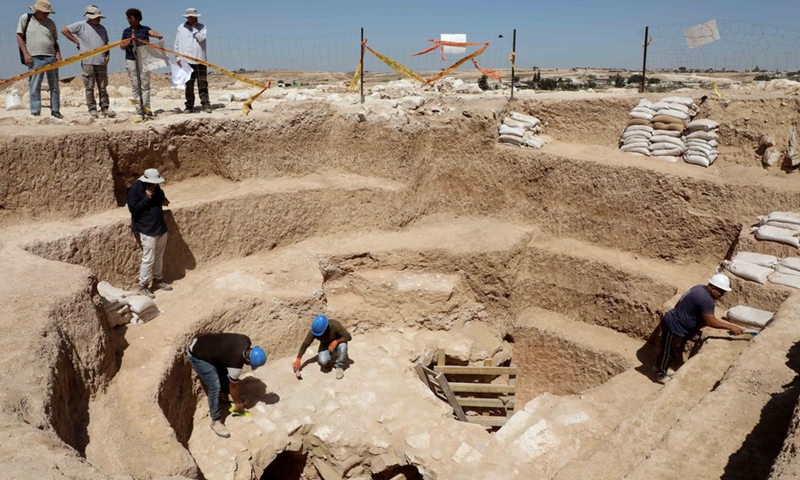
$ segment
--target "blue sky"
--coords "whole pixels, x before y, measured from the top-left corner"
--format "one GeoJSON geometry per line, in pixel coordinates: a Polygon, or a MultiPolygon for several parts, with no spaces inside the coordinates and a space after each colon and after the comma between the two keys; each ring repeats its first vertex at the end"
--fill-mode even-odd
{"type": "MultiPolygon", "coordinates": [[[[434,53],[411,59],[410,54],[428,47],[427,39],[443,33],[467,33],[470,41],[493,42],[480,61],[487,67],[506,67],[513,29],[517,30],[517,66],[564,67],[578,66],[640,68],[644,25],[656,26],[660,36],[654,40],[654,61],[660,60],[658,46],[672,55],[667,63],[683,62],[689,52],[682,52],[680,33],[688,26],[716,18],[724,41],[729,39],[727,54],[717,53],[710,47],[701,61],[724,67],[724,54],[738,59],[764,47],[777,49],[777,43],[790,43],[793,50],[800,50],[793,40],[800,28],[800,0],[714,0],[700,1],[569,0],[543,2],[511,0],[411,0],[391,1],[339,0],[317,1],[289,0],[280,2],[257,0],[216,1],[194,0],[186,4],[153,0],[141,0],[134,2],[98,1],[112,40],[117,40],[126,24],[123,12],[132,5],[143,11],[145,24],[165,35],[169,48],[185,7],[197,7],[209,29],[210,59],[229,69],[266,67],[331,70],[354,70],[353,50],[357,50],[360,27],[365,27],[370,46],[416,69],[445,67],[434,53]],[[760,33],[756,25],[767,25],[769,34],[760,33]],[[664,42],[671,35],[667,48],[664,42]]],[[[17,60],[13,33],[18,18],[33,2],[1,0],[0,5],[0,78],[25,71],[17,60]]],[[[57,28],[82,19],[84,2],[52,0],[57,28]]],[[[792,69],[795,58],[784,52],[778,56],[776,68],[792,69]]],[[[76,52],[64,38],[65,51],[71,55],[76,52]]],[[[767,54],[761,62],[765,65],[772,60],[767,54]]],[[[753,68],[745,64],[726,68],[753,68]]],[[[372,69],[380,69],[373,57],[372,69]]],[[[112,68],[122,62],[115,57],[112,68]]],[[[458,57],[448,58],[448,65],[458,57]]]]}

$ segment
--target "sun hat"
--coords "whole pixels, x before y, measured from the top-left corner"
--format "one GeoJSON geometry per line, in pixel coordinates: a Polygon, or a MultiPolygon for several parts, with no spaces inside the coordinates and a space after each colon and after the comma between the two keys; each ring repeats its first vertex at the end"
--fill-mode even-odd
{"type": "Polygon", "coordinates": [[[144,175],[139,178],[140,181],[147,183],[156,184],[160,184],[166,181],[160,174],[158,170],[154,168],[144,170],[144,175]]]}
{"type": "Polygon", "coordinates": [[[88,5],[85,10],[84,16],[89,19],[102,18],[106,18],[102,14],[100,8],[95,5],[88,5]]]}
{"type": "Polygon", "coordinates": [[[183,16],[188,18],[189,17],[200,17],[201,15],[196,8],[187,8],[183,16]]]}
{"type": "Polygon", "coordinates": [[[55,14],[51,7],[51,3],[47,0],[36,0],[35,4],[29,7],[31,10],[40,12],[47,13],[55,14]]]}

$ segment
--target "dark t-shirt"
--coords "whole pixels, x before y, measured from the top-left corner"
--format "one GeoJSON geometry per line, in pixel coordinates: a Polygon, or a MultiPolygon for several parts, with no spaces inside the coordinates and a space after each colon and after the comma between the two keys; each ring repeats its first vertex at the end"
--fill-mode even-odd
{"type": "Polygon", "coordinates": [[[696,285],[690,289],[679,299],[674,308],[666,313],[664,317],[664,321],[671,332],[676,335],[682,337],[689,337],[695,333],[706,324],[703,319],[703,314],[714,314],[714,300],[707,288],[703,285],[696,285]]]}
{"type": "Polygon", "coordinates": [[[336,320],[329,319],[328,329],[319,337],[315,336],[309,331],[300,348],[298,355],[298,357],[302,357],[308,347],[312,344],[314,340],[319,340],[321,344],[319,348],[327,348],[334,339],[342,338],[342,342],[347,342],[351,341],[352,337],[342,324],[336,320]]]}
{"type": "Polygon", "coordinates": [[[136,180],[128,190],[127,195],[128,208],[131,213],[132,221],[132,228],[134,232],[141,233],[153,237],[161,235],[167,232],[167,227],[164,220],[163,209],[163,202],[167,199],[162,189],[157,184],[150,199],[147,198],[145,191],[150,184],[146,184],[140,180],[136,180]]]}
{"type": "MultiPolygon", "coordinates": [[[[151,28],[140,24],[135,30],[136,38],[149,42],[150,40],[149,32],[151,28]]],[[[133,40],[125,47],[125,54],[126,60],[135,60],[133,48],[136,47],[143,46],[143,44],[133,40]]],[[[121,40],[124,40],[130,38],[133,31],[131,27],[124,29],[121,40]]]]}
{"type": "Polygon", "coordinates": [[[227,368],[229,378],[233,381],[238,380],[238,376],[245,364],[244,354],[251,345],[251,341],[248,336],[242,334],[232,333],[222,333],[218,334],[209,334],[197,336],[190,345],[190,352],[193,357],[206,361],[219,368],[227,368]]]}

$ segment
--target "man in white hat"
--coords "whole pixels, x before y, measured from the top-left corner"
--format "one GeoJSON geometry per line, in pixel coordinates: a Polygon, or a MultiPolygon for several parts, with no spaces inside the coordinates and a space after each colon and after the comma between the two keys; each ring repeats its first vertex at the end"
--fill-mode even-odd
{"type": "MultiPolygon", "coordinates": [[[[94,92],[95,83],[97,86],[101,112],[104,117],[115,117],[116,113],[109,109],[110,105],[109,98],[107,91],[108,79],[107,67],[111,52],[107,51],[101,54],[90,57],[81,61],[83,80],[87,105],[90,116],[99,118],[94,92]]],[[[76,44],[79,51],[87,52],[108,45],[109,41],[107,30],[101,23],[103,16],[99,8],[95,5],[87,5],[84,15],[88,20],[73,23],[63,28],[61,32],[67,39],[76,44]]]]}
{"type": "MultiPolygon", "coordinates": [[[[207,31],[206,26],[197,20],[201,15],[196,8],[186,8],[184,15],[186,21],[178,27],[174,48],[177,53],[199,60],[206,61],[206,43],[207,31]]],[[[200,64],[193,60],[184,59],[179,57],[177,61],[179,68],[183,62],[187,62],[193,70],[192,74],[185,86],[185,106],[184,113],[193,113],[195,101],[194,88],[195,79],[197,81],[202,110],[207,113],[212,113],[211,105],[209,99],[206,65],[200,64]]]]}
{"type": "Polygon", "coordinates": [[[709,280],[707,285],[696,285],[686,292],[679,300],[674,307],[664,315],[661,321],[661,350],[654,369],[657,373],[657,380],[663,384],[669,381],[672,373],[669,368],[670,363],[673,359],[681,357],[687,340],[693,336],[704,326],[721,329],[726,329],[735,335],[743,334],[743,329],[735,324],[718,319],[715,315],[715,301],[721,299],[724,294],[731,290],[729,277],[720,273],[712,276],[709,280]]]}
{"type": "MultiPolygon", "coordinates": [[[[49,15],[54,13],[48,0],[36,0],[35,4],[29,7],[34,13],[24,14],[20,17],[16,33],[22,63],[28,66],[31,71],[61,60],[61,54],[57,39],[57,31],[55,23],[49,19],[49,15]]],[[[44,75],[46,74],[50,95],[51,111],[52,116],[59,119],[64,118],[60,112],[60,92],[58,82],[58,69],[54,69],[47,72],[36,74],[29,77],[29,94],[31,115],[39,116],[41,112],[41,86],[44,75]]]]}
{"type": "Polygon", "coordinates": [[[154,290],[159,289],[167,291],[172,290],[172,286],[163,281],[163,257],[166,246],[168,234],[162,207],[169,206],[169,202],[160,186],[165,180],[155,168],[145,169],[144,174],[128,188],[127,197],[128,208],[131,213],[133,231],[139,234],[142,248],[142,260],[138,282],[139,286],[139,293],[155,299],[154,290]],[[152,275],[152,287],[148,287],[152,275]]]}

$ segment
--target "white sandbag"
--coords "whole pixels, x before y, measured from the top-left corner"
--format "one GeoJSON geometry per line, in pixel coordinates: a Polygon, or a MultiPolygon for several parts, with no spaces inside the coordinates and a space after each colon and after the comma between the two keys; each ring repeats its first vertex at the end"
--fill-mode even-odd
{"type": "Polygon", "coordinates": [[[126,297],[126,299],[130,308],[131,312],[138,314],[145,311],[149,308],[156,307],[155,301],[152,299],[144,295],[133,295],[126,297]]]}
{"type": "Polygon", "coordinates": [[[509,125],[502,124],[499,128],[499,135],[515,135],[520,137],[524,137],[525,133],[525,129],[521,128],[517,128],[508,126],[509,125]]]}
{"type": "Polygon", "coordinates": [[[689,120],[689,115],[685,112],[678,110],[668,109],[657,110],[656,115],[661,116],[666,116],[675,118],[686,121],[689,120]]]}
{"type": "Polygon", "coordinates": [[[762,266],[751,263],[738,261],[723,262],[726,269],[738,277],[748,280],[763,284],[766,282],[768,276],[775,271],[771,268],[762,266]]]}
{"type": "Polygon", "coordinates": [[[675,150],[678,152],[670,155],[679,155],[685,151],[685,148],[674,143],[668,142],[660,142],[656,143],[651,143],[650,148],[651,152],[659,150],[675,150]]]}
{"type": "Polygon", "coordinates": [[[217,101],[224,102],[231,102],[233,99],[233,92],[223,92],[218,96],[217,101]]]}
{"type": "Polygon", "coordinates": [[[679,159],[677,156],[667,156],[661,155],[663,156],[655,156],[651,158],[655,158],[654,159],[670,163],[677,163],[679,159]]]}
{"type": "Polygon", "coordinates": [[[645,148],[649,147],[650,143],[649,139],[645,137],[637,136],[633,136],[622,140],[622,145],[631,145],[636,144],[636,146],[644,146],[645,148]]]}
{"type": "Polygon", "coordinates": [[[21,110],[24,109],[21,99],[16,89],[12,89],[6,96],[5,107],[7,111],[21,110]]]}
{"type": "Polygon", "coordinates": [[[642,99],[638,102],[637,106],[640,107],[644,106],[645,107],[651,107],[652,103],[650,100],[646,99],[642,99]]]}
{"type": "Polygon", "coordinates": [[[675,148],[665,149],[661,149],[653,150],[652,147],[650,151],[652,156],[678,156],[682,155],[682,150],[676,147],[675,148]]]}
{"type": "Polygon", "coordinates": [[[542,139],[537,137],[533,137],[526,140],[525,143],[527,146],[538,149],[542,148],[546,142],[542,139]]]}
{"type": "Polygon", "coordinates": [[[628,114],[630,118],[633,118],[647,120],[652,120],[654,114],[650,113],[647,113],[632,111],[628,114]]]}
{"type": "Polygon", "coordinates": [[[683,158],[686,163],[708,167],[711,163],[710,159],[704,156],[700,155],[684,155],[683,158]]]}
{"type": "Polygon", "coordinates": [[[525,145],[525,140],[521,137],[514,135],[500,135],[499,140],[502,143],[519,146],[525,145]]]}
{"type": "Polygon", "coordinates": [[[640,131],[627,131],[622,134],[621,139],[626,140],[632,138],[642,138],[648,141],[652,135],[650,132],[640,131]]]}
{"type": "Polygon", "coordinates": [[[106,317],[110,326],[114,327],[130,323],[132,316],[128,305],[124,305],[112,311],[106,311],[106,317]]]}
{"type": "Polygon", "coordinates": [[[690,147],[685,150],[685,154],[688,155],[697,156],[701,156],[707,158],[710,160],[710,151],[703,150],[696,147],[690,147]]]}
{"type": "Polygon", "coordinates": [[[779,262],[779,258],[773,255],[750,252],[740,252],[732,259],[734,261],[750,263],[770,268],[774,268],[779,262]]]}
{"type": "Polygon", "coordinates": [[[786,267],[796,270],[800,271],[800,258],[796,257],[787,257],[780,260],[780,264],[786,267]]]}
{"type": "Polygon", "coordinates": [[[694,148],[702,150],[706,152],[710,152],[714,150],[714,149],[707,141],[703,140],[693,139],[694,140],[689,140],[684,143],[688,150],[690,148],[694,148]]]}
{"type": "Polygon", "coordinates": [[[688,114],[690,111],[689,107],[690,106],[675,102],[670,102],[668,103],[667,104],[669,109],[678,110],[688,114]]]}
{"type": "Polygon", "coordinates": [[[691,98],[683,97],[672,96],[661,100],[664,102],[669,103],[677,103],[692,107],[692,106],[694,102],[691,98]]]}
{"type": "Polygon", "coordinates": [[[687,124],[687,129],[694,131],[700,130],[701,131],[708,131],[720,128],[719,127],[719,123],[710,119],[695,119],[687,124]]]}
{"type": "MultiPolygon", "coordinates": [[[[112,286],[108,281],[100,281],[97,285],[98,293],[104,300],[109,302],[120,301],[126,297],[129,296],[135,295],[135,293],[112,286]]],[[[129,302],[122,301],[123,305],[129,302]]]]}
{"type": "Polygon", "coordinates": [[[796,270],[792,268],[782,265],[779,264],[775,269],[775,271],[784,274],[791,275],[800,276],[800,270],[796,270]]]}
{"type": "Polygon", "coordinates": [[[508,116],[504,118],[503,123],[504,124],[510,127],[517,128],[527,129],[531,128],[530,123],[518,121],[508,116]]]}
{"type": "Polygon", "coordinates": [[[623,151],[628,151],[641,148],[648,149],[649,145],[649,142],[643,141],[645,142],[636,142],[626,143],[622,146],[619,148],[623,151]]]}
{"type": "Polygon", "coordinates": [[[653,144],[664,143],[672,144],[681,148],[685,148],[684,142],[679,138],[670,136],[655,135],[649,139],[653,144]]]}
{"type": "Polygon", "coordinates": [[[649,106],[652,110],[656,111],[669,108],[670,103],[662,101],[658,101],[658,102],[653,103],[649,106]]]}
{"type": "Polygon", "coordinates": [[[800,224],[800,213],[792,212],[788,212],[776,211],[770,213],[767,217],[766,221],[779,222],[783,222],[787,223],[800,224]]]}
{"type": "Polygon", "coordinates": [[[699,130],[686,135],[685,138],[688,140],[692,139],[713,140],[717,140],[718,138],[716,132],[699,130]]]}
{"type": "Polygon", "coordinates": [[[623,150],[625,154],[626,153],[629,153],[641,155],[646,156],[650,156],[651,154],[648,148],[644,147],[635,147],[637,148],[632,148],[623,150]]]}
{"type": "MultiPolygon", "coordinates": [[[[780,222],[772,221],[765,221],[760,224],[763,225],[767,225],[775,227],[793,230],[793,231],[800,232],[800,225],[791,223],[780,222]]],[[[768,218],[766,217],[758,217],[761,218],[768,218]]]]}
{"type": "Polygon", "coordinates": [[[528,123],[534,127],[540,123],[540,121],[538,118],[527,115],[517,112],[510,112],[510,116],[514,119],[523,122],[528,123]]]}
{"type": "Polygon", "coordinates": [[[631,125],[631,126],[626,127],[625,132],[639,131],[648,132],[652,134],[654,130],[651,126],[647,125],[631,125]]]}
{"type": "Polygon", "coordinates": [[[723,316],[727,320],[741,326],[763,329],[770,323],[774,316],[774,312],[766,311],[743,305],[737,305],[727,310],[723,316]]]}
{"type": "Polygon", "coordinates": [[[797,289],[800,289],[800,277],[793,275],[789,275],[777,272],[776,272],[769,276],[769,282],[790,287],[797,289]]]}
{"type": "Polygon", "coordinates": [[[679,137],[683,136],[681,131],[673,130],[668,130],[657,129],[653,130],[653,136],[662,136],[679,137]]]}
{"type": "Polygon", "coordinates": [[[755,236],[758,240],[773,241],[790,245],[796,247],[800,247],[800,233],[793,230],[770,226],[768,225],[758,226],[755,232],[755,236]]]}
{"type": "Polygon", "coordinates": [[[631,112],[638,112],[652,115],[654,114],[654,110],[648,107],[644,106],[637,106],[632,109],[631,112]]]}
{"type": "Polygon", "coordinates": [[[718,157],[719,155],[719,153],[715,151],[709,154],[708,153],[708,158],[711,163],[713,164],[718,157]]]}

